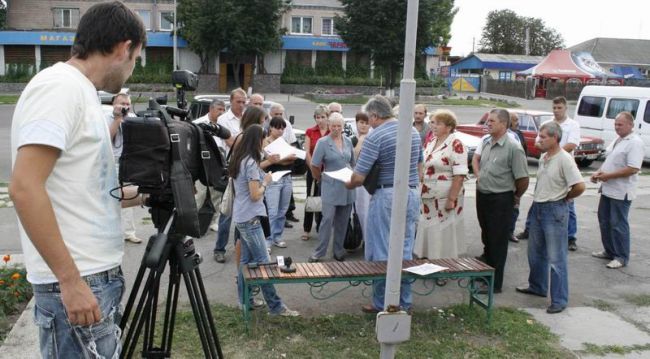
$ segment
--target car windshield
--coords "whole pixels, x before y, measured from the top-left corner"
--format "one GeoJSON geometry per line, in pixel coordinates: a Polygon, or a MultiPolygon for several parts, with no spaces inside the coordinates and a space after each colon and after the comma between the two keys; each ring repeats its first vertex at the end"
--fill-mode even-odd
{"type": "Polygon", "coordinates": [[[553,119],[553,115],[552,115],[548,114],[550,115],[545,115],[533,116],[537,128],[540,128],[540,125],[545,122],[553,119]]]}

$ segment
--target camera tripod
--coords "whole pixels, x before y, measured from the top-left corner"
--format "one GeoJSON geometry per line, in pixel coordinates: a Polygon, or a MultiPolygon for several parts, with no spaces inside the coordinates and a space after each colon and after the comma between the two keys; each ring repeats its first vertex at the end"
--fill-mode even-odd
{"type": "Polygon", "coordinates": [[[138,344],[138,339],[142,335],[142,348],[141,357],[146,358],[170,358],[181,276],[185,284],[199,335],[205,358],[224,358],[221,349],[200,271],[198,267],[203,258],[194,249],[193,241],[180,234],[170,233],[176,214],[175,210],[156,209],[152,207],[151,212],[155,223],[165,223],[159,219],[167,219],[164,229],[157,225],[158,234],[150,238],[125,309],[120,325],[123,332],[123,343],[122,358],[131,358],[138,344]],[[169,269],[169,280],[160,345],[155,347],[154,338],[156,331],[157,309],[160,281],[167,265],[169,269]],[[130,325],[128,324],[130,315],[137,298],[140,294],[130,325]],[[146,273],[146,281],[142,284],[146,273]]]}

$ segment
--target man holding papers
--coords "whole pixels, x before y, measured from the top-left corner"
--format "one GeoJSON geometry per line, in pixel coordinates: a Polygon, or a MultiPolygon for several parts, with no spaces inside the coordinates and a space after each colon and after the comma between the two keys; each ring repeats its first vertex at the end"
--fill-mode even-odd
{"type": "Polygon", "coordinates": [[[347,225],[355,198],[355,191],[344,188],[346,183],[326,175],[321,176],[321,171],[329,172],[354,167],[355,163],[354,154],[352,143],[348,138],[343,136],[344,119],[340,113],[332,113],[328,119],[329,135],[325,136],[318,140],[316,147],[311,159],[311,170],[315,181],[321,182],[322,217],[319,234],[319,244],[313,253],[309,258],[309,262],[317,262],[327,254],[330,237],[334,231],[333,258],[338,261],[343,261],[345,252],[343,245],[347,229],[347,225]]]}

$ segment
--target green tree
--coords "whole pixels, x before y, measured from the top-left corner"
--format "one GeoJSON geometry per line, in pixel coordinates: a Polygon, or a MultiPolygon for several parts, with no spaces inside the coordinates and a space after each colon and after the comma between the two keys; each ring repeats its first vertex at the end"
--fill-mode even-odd
{"type": "Polygon", "coordinates": [[[4,1],[0,1],[0,29],[4,29],[6,26],[6,8],[7,6],[5,1],[3,0],[4,1]]]}
{"type": "MultiPolygon", "coordinates": [[[[368,54],[378,69],[382,70],[386,88],[391,88],[395,86],[403,62],[406,20],[407,0],[341,0],[344,10],[344,15],[335,17],[335,25],[337,31],[350,49],[361,54],[368,54]]],[[[426,47],[439,45],[446,42],[450,36],[450,26],[456,11],[453,7],[453,0],[423,0],[419,2],[418,23],[418,30],[416,44],[416,52],[421,54],[426,47]]]]}
{"type": "Polygon", "coordinates": [[[234,1],[230,0],[223,1],[205,0],[183,0],[178,3],[177,8],[177,19],[179,30],[179,35],[187,41],[189,48],[199,56],[201,63],[201,67],[199,72],[204,73],[208,71],[207,67],[210,59],[216,57],[227,45],[229,27],[234,26],[231,15],[234,1]]]}
{"type": "Polygon", "coordinates": [[[523,17],[510,10],[495,10],[488,13],[486,24],[483,29],[479,51],[486,53],[511,54],[525,54],[525,49],[526,29],[528,29],[529,35],[529,55],[547,55],[552,49],[564,47],[564,41],[562,37],[556,30],[546,27],[544,21],[538,18],[528,17],[523,17]]]}
{"type": "MultiPolygon", "coordinates": [[[[282,37],[286,32],[286,28],[280,27],[282,15],[289,9],[290,0],[230,0],[233,5],[233,11],[229,14],[234,24],[227,29],[227,48],[233,62],[234,73],[238,74],[244,59],[252,57],[256,58],[256,64],[259,73],[265,73],[264,60],[264,54],[281,48],[282,42],[282,37]]],[[[239,76],[235,76],[236,85],[240,87],[239,76]]]]}

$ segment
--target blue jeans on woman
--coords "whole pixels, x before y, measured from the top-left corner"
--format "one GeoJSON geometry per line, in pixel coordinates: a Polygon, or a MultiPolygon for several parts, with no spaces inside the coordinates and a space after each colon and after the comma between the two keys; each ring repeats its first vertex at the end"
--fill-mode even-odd
{"type": "Polygon", "coordinates": [[[41,357],[46,358],[93,358],[97,357],[112,358],[118,358],[121,351],[121,332],[119,325],[122,315],[120,307],[121,299],[124,292],[124,279],[120,266],[112,269],[83,277],[97,299],[101,313],[101,318],[100,322],[87,326],[71,325],[61,299],[61,295],[59,283],[43,284],[32,285],[35,299],[34,320],[39,329],[41,357]]]}
{"type": "Polygon", "coordinates": [[[268,244],[269,248],[274,243],[280,243],[286,220],[286,213],[289,207],[292,191],[292,180],[291,175],[286,175],[277,181],[270,184],[265,191],[265,197],[270,225],[271,235],[268,244]]]}
{"type": "Polygon", "coordinates": [[[569,204],[564,199],[553,202],[533,202],[530,212],[530,226],[529,231],[528,258],[530,270],[529,279],[529,287],[533,292],[545,295],[548,293],[548,279],[550,266],[551,302],[552,306],[566,307],[569,294],[567,256],[568,252],[567,231],[567,224],[569,216],[569,204]]]}
{"type": "Polygon", "coordinates": [[[624,265],[628,264],[630,252],[630,229],[628,219],[629,209],[632,201],[626,199],[620,200],[601,195],[598,208],[598,218],[601,235],[601,239],[605,252],[614,259],[616,259],[624,265]]]}
{"type": "MultiPolygon", "coordinates": [[[[241,253],[240,268],[238,272],[238,292],[240,303],[243,303],[243,285],[244,281],[242,268],[249,263],[267,263],[271,261],[267,251],[266,242],[259,217],[256,217],[246,222],[236,223],[236,227],[239,231],[241,235],[241,253]]],[[[265,284],[260,285],[263,296],[269,308],[270,313],[274,314],[278,314],[283,311],[284,305],[275,290],[273,284],[265,284]]]]}

